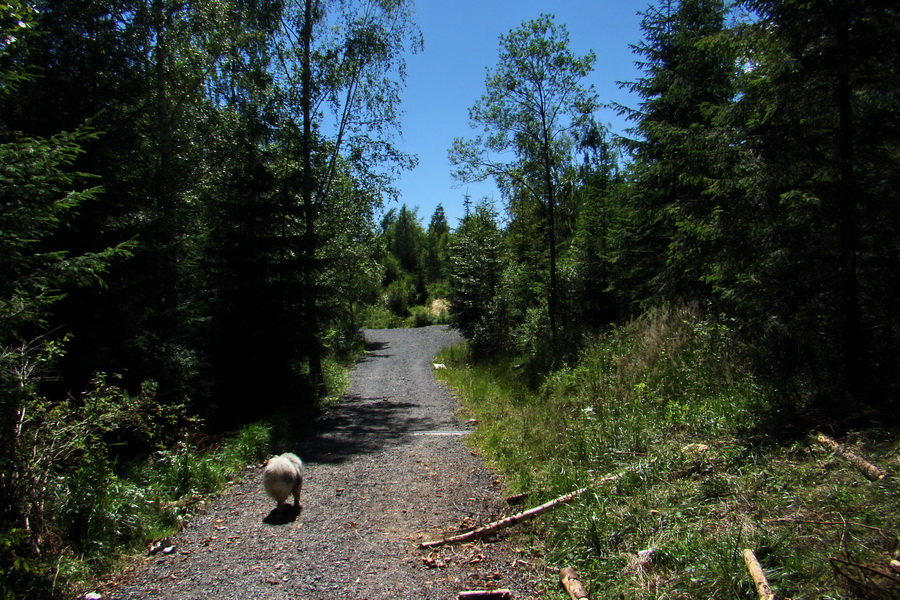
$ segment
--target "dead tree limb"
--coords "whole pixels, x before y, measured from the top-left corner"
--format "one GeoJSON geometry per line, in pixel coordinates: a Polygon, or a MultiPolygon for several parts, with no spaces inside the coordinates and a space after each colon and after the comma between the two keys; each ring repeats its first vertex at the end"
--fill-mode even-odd
{"type": "Polygon", "coordinates": [[[488,524],[468,532],[450,536],[428,542],[421,543],[420,548],[432,548],[444,545],[468,542],[485,537],[501,530],[532,519],[559,506],[569,502],[586,492],[601,485],[615,481],[624,474],[619,474],[605,477],[595,483],[554,499],[542,505],[488,524]]]}
{"type": "Polygon", "coordinates": [[[576,573],[573,568],[567,567],[560,570],[560,581],[572,600],[588,600],[588,595],[584,587],[578,578],[576,573]]]}
{"type": "Polygon", "coordinates": [[[507,589],[495,589],[493,590],[478,590],[462,591],[458,593],[458,600],[509,600],[513,597],[511,591],[507,589]]]}
{"type": "Polygon", "coordinates": [[[775,596],[760,564],[751,549],[743,549],[743,555],[745,564],[754,582],[757,592],[759,600],[774,600],[775,596]]]}
{"type": "Polygon", "coordinates": [[[887,474],[885,471],[846,448],[829,436],[820,433],[816,435],[816,440],[822,445],[829,448],[847,460],[870,481],[878,481],[884,479],[887,474]]]}

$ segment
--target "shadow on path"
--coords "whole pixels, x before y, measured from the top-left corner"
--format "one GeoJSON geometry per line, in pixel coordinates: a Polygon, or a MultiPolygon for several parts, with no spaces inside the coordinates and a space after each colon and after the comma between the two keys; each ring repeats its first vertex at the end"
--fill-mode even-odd
{"type": "Polygon", "coordinates": [[[317,420],[314,426],[315,432],[312,436],[300,442],[297,448],[305,463],[340,463],[357,455],[375,453],[390,447],[402,444],[409,440],[411,430],[417,429],[417,423],[422,420],[409,415],[410,410],[418,406],[414,403],[402,402],[392,402],[385,398],[349,398],[340,406],[317,420]]]}
{"type": "Polygon", "coordinates": [[[435,428],[434,413],[422,405],[423,388],[434,381],[430,369],[415,368],[414,363],[422,361],[423,354],[410,349],[406,344],[367,340],[365,356],[358,360],[352,378],[353,382],[340,405],[328,410],[312,424],[310,436],[297,442],[294,449],[305,462],[335,464],[343,462],[359,455],[377,453],[409,442],[414,432],[435,428]]]}
{"type": "Polygon", "coordinates": [[[267,516],[263,518],[263,522],[270,525],[285,525],[295,522],[299,517],[302,512],[302,505],[298,506],[286,504],[280,512],[277,507],[272,509],[272,510],[267,516]]]}

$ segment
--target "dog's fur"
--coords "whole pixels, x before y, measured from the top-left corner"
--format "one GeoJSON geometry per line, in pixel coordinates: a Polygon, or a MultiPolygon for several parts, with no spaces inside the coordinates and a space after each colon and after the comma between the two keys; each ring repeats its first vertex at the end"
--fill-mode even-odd
{"type": "Polygon", "coordinates": [[[265,492],[277,502],[276,509],[279,513],[283,511],[287,497],[293,494],[295,510],[300,508],[300,498],[303,481],[303,463],[294,453],[285,453],[269,460],[265,468],[263,476],[265,492]]]}

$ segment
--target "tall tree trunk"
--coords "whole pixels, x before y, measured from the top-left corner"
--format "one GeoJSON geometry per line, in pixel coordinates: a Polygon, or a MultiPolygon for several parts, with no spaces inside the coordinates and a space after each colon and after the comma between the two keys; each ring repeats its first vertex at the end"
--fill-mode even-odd
{"type": "Polygon", "coordinates": [[[317,183],[312,163],[313,142],[312,137],[312,75],[311,52],[314,16],[315,0],[305,0],[302,40],[303,45],[302,86],[301,108],[303,123],[303,132],[301,144],[303,174],[302,183],[302,195],[305,221],[304,250],[307,261],[305,307],[307,322],[313,323],[308,347],[310,378],[317,391],[321,393],[324,387],[321,360],[321,350],[317,332],[314,325],[317,309],[316,273],[314,268],[316,251],[316,222],[315,199],[317,183]]]}
{"type": "Polygon", "coordinates": [[[557,271],[555,207],[556,202],[551,160],[552,146],[545,115],[542,111],[544,180],[548,210],[547,222],[549,250],[549,275],[550,281],[548,303],[548,315],[551,332],[551,341],[554,351],[554,358],[558,347],[558,286],[557,271]]]}

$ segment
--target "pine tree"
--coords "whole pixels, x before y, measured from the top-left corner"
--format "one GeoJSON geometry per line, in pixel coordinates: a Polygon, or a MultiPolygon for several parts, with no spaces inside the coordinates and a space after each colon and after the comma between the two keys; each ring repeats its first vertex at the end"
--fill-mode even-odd
{"type": "Polygon", "coordinates": [[[584,154],[579,176],[580,184],[576,191],[577,201],[577,217],[568,258],[573,268],[573,298],[570,318],[577,327],[586,327],[591,330],[597,330],[615,321],[620,312],[613,295],[614,282],[614,242],[624,229],[615,194],[621,184],[616,153],[606,131],[594,125],[586,131],[581,143],[584,154]]]}
{"type": "Polygon", "coordinates": [[[445,282],[448,273],[450,228],[443,206],[439,204],[431,217],[425,237],[424,252],[421,260],[426,280],[430,284],[445,282]]]}
{"type": "Polygon", "coordinates": [[[745,31],[747,66],[731,126],[743,131],[744,167],[741,186],[747,192],[742,205],[725,214],[736,242],[718,285],[750,317],[761,345],[773,352],[783,381],[804,381],[804,395],[849,406],[846,400],[883,399],[897,382],[890,374],[898,369],[896,295],[898,287],[897,202],[896,186],[891,185],[898,167],[900,89],[896,75],[900,22],[896,6],[889,2],[848,0],[807,2],[783,0],[744,2],[760,19],[745,31]]]}
{"type": "Polygon", "coordinates": [[[703,283],[705,262],[711,251],[708,226],[717,209],[711,189],[714,182],[730,176],[729,165],[722,161],[726,140],[715,125],[716,114],[734,98],[734,59],[730,44],[723,38],[725,9],[722,0],[683,0],[663,3],[648,10],[641,23],[646,39],[633,49],[645,59],[640,64],[645,76],[627,87],[643,99],[637,111],[621,107],[637,124],[635,132],[639,137],[630,143],[634,158],[631,176],[635,183],[630,194],[632,230],[624,240],[621,259],[630,271],[625,273],[636,300],[692,300],[709,296],[707,286],[703,283]]]}
{"type": "MultiPolygon", "coordinates": [[[[0,118],[0,291],[0,535],[17,529],[27,532],[36,548],[39,543],[38,536],[46,532],[41,509],[35,506],[25,490],[43,495],[44,490],[31,485],[28,470],[34,470],[34,453],[39,451],[27,434],[26,420],[33,419],[38,382],[56,365],[62,333],[50,332],[51,313],[67,291],[82,286],[101,284],[111,261],[128,255],[127,245],[78,254],[57,245],[56,233],[70,225],[79,210],[100,198],[101,188],[91,185],[95,178],[78,171],[74,164],[95,135],[88,127],[44,137],[27,137],[0,118]]],[[[8,2],[0,15],[0,60],[7,51],[31,36],[38,16],[26,3],[8,2]]],[[[32,82],[35,75],[26,64],[16,63],[0,66],[0,96],[4,101],[17,92],[18,86],[32,82]]],[[[14,549],[3,556],[4,580],[9,569],[10,582],[27,571],[28,556],[16,557],[14,549]]]]}
{"type": "Polygon", "coordinates": [[[498,292],[503,264],[502,233],[498,224],[496,211],[490,202],[482,201],[476,205],[474,211],[464,218],[452,237],[450,251],[451,260],[450,275],[453,292],[452,297],[451,312],[460,331],[471,340],[477,352],[484,352],[503,346],[501,336],[504,325],[490,318],[498,292]]]}

